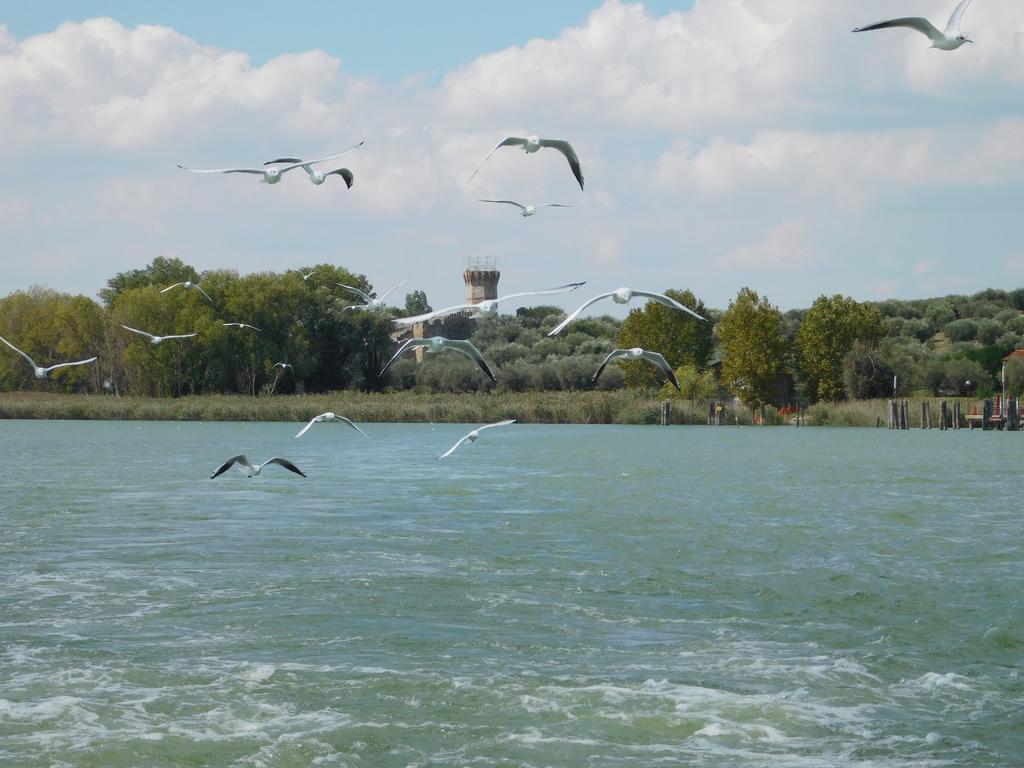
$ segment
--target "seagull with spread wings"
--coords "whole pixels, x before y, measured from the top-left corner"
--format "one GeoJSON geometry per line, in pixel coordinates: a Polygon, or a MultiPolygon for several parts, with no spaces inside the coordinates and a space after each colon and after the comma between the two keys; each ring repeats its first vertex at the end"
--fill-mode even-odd
{"type": "Polygon", "coordinates": [[[158,345],[167,340],[189,338],[197,336],[198,332],[186,334],[179,334],[159,336],[127,326],[122,323],[122,327],[132,332],[148,338],[153,345],[158,345]]]}
{"type": "Polygon", "coordinates": [[[648,298],[659,303],[686,313],[699,320],[705,320],[705,318],[671,298],[659,293],[631,289],[627,287],[622,287],[613,291],[601,294],[587,301],[573,312],[551,331],[548,336],[558,335],[563,329],[576,319],[583,310],[595,302],[608,298],[619,304],[628,304],[633,297],[639,297],[648,298]]]}
{"type": "Polygon", "coordinates": [[[212,298],[197,284],[190,281],[183,281],[174,284],[160,291],[160,293],[165,293],[179,286],[189,289],[193,289],[197,290],[208,300],[213,303],[212,298]]]}
{"type": "Polygon", "coordinates": [[[296,465],[289,460],[277,457],[273,457],[258,465],[254,465],[247,459],[246,455],[243,454],[232,457],[225,461],[210,477],[211,480],[219,476],[236,464],[249,470],[248,478],[250,478],[260,475],[264,467],[273,464],[277,464],[294,473],[307,477],[296,465]]]}
{"type": "Polygon", "coordinates": [[[33,369],[35,376],[40,379],[46,378],[49,373],[57,369],[73,366],[88,364],[96,361],[98,358],[95,356],[86,360],[56,364],[48,367],[44,367],[37,365],[33,359],[27,354],[2,337],[0,339],[5,345],[24,358],[30,365],[33,369]]]}
{"type": "Polygon", "coordinates": [[[573,174],[582,190],[584,186],[584,181],[579,160],[574,149],[568,141],[559,139],[549,139],[541,138],[535,135],[527,137],[508,137],[499,142],[487,155],[469,178],[469,182],[473,179],[483,165],[499,148],[509,146],[519,146],[528,154],[536,153],[542,148],[552,148],[562,153],[566,158],[573,174]]]}
{"type": "MultiPolygon", "coordinates": [[[[286,158],[290,162],[283,167],[245,168],[205,169],[194,169],[179,164],[178,167],[189,172],[207,174],[213,173],[222,174],[241,173],[259,175],[263,178],[259,181],[269,184],[277,184],[285,173],[300,167],[305,168],[312,178],[315,172],[310,169],[311,165],[340,157],[361,146],[361,143],[343,152],[311,160],[303,160],[295,158],[286,158]]],[[[338,173],[344,177],[340,172],[348,169],[338,169],[330,173],[338,173]]],[[[351,187],[351,180],[346,178],[346,183],[351,187]]],[[[323,183],[323,178],[318,182],[314,180],[315,184],[323,183]]],[[[279,160],[270,163],[283,162],[279,160]]]]}
{"type": "Polygon", "coordinates": [[[370,437],[352,421],[346,417],[338,415],[332,412],[326,412],[311,419],[292,439],[297,439],[307,432],[314,424],[324,422],[334,422],[347,424],[368,439],[370,437]]]}
{"type": "Polygon", "coordinates": [[[497,312],[499,302],[505,302],[524,296],[560,294],[573,291],[584,285],[586,281],[566,284],[555,288],[533,291],[516,293],[494,299],[486,300],[476,303],[468,303],[444,308],[420,315],[395,319],[396,324],[408,326],[441,318],[461,312],[475,312],[482,316],[494,316],[497,312]]]}
{"type": "Polygon", "coordinates": [[[354,305],[345,309],[360,308],[372,310],[377,310],[384,307],[384,301],[387,296],[395,290],[408,282],[409,278],[406,279],[395,285],[390,288],[378,297],[374,298],[364,291],[358,288],[339,283],[337,285],[358,296],[366,302],[366,306],[354,305]]]}
{"type": "Polygon", "coordinates": [[[613,350],[604,360],[592,378],[592,383],[596,383],[601,374],[610,361],[621,358],[632,360],[646,359],[658,366],[665,374],[669,381],[679,390],[680,386],[672,368],[661,354],[638,348],[613,350]]]}
{"type": "Polygon", "coordinates": [[[908,28],[922,33],[932,41],[932,48],[949,51],[956,50],[966,43],[975,42],[962,34],[960,29],[962,17],[971,0],[963,0],[956,7],[951,15],[944,31],[940,31],[929,20],[922,17],[903,17],[880,22],[866,26],[853,29],[854,33],[890,28],[908,28]]]}
{"type": "Polygon", "coordinates": [[[237,328],[242,329],[248,328],[261,333],[261,329],[249,324],[242,322],[226,322],[221,324],[224,327],[233,327],[237,328]]]}
{"type": "Polygon", "coordinates": [[[475,442],[478,437],[480,432],[486,429],[510,425],[515,423],[516,419],[509,419],[479,427],[458,440],[448,451],[437,457],[440,460],[449,456],[463,444],[466,442],[475,442]]]}
{"type": "Polygon", "coordinates": [[[403,343],[394,355],[382,369],[377,376],[382,376],[401,355],[408,350],[420,347],[425,347],[427,353],[438,353],[445,349],[451,349],[471,358],[493,381],[498,382],[490,367],[479,351],[471,342],[463,340],[454,340],[439,336],[430,338],[420,339],[410,339],[403,343]]]}
{"type": "Polygon", "coordinates": [[[479,202],[505,204],[515,206],[520,209],[520,216],[525,218],[533,216],[537,213],[537,209],[545,207],[573,207],[570,205],[555,203],[548,203],[532,205],[526,205],[513,200],[497,199],[478,199],[479,202]]]}

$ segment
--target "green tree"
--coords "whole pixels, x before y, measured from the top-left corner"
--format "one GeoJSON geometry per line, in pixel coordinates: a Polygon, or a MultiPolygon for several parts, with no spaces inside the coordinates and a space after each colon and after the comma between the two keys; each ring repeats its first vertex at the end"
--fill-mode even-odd
{"type": "Polygon", "coordinates": [[[414,290],[406,295],[404,308],[406,317],[410,317],[431,312],[433,308],[428,302],[425,292],[421,290],[414,290]]]}
{"type": "MultiPolygon", "coordinates": [[[[650,300],[643,308],[632,310],[620,328],[616,342],[619,348],[639,347],[662,354],[673,370],[686,363],[703,369],[712,351],[712,327],[710,322],[699,320],[687,314],[650,300]]],[[[663,373],[646,361],[622,361],[621,365],[627,387],[660,387],[664,380],[663,373]]],[[[689,290],[669,290],[664,294],[706,318],[706,306],[689,290]]]]}
{"type": "Polygon", "coordinates": [[[722,382],[727,389],[737,395],[745,403],[751,405],[770,402],[777,389],[778,378],[786,369],[788,346],[784,337],[785,322],[778,308],[749,288],[744,287],[722,316],[716,328],[723,352],[722,382]]]}
{"type": "Polygon", "coordinates": [[[850,298],[838,294],[830,297],[824,295],[818,298],[806,314],[795,340],[800,359],[800,369],[812,399],[833,401],[843,399],[845,395],[843,371],[843,360],[857,341],[874,344],[886,334],[886,325],[879,310],[872,305],[860,303],[850,298]]]}
{"type": "Polygon", "coordinates": [[[150,286],[155,286],[161,289],[178,282],[188,281],[197,282],[200,277],[198,272],[178,258],[168,258],[159,255],[147,267],[119,273],[107,281],[107,286],[98,293],[106,306],[110,307],[118,296],[128,290],[150,286]]]}

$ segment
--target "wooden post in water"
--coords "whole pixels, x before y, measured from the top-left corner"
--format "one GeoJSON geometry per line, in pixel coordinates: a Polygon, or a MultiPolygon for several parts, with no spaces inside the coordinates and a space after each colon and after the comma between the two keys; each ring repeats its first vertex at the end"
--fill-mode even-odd
{"type": "Polygon", "coordinates": [[[990,430],[992,427],[991,419],[993,410],[993,404],[991,399],[985,399],[983,403],[983,415],[982,428],[986,431],[990,430]]]}
{"type": "Polygon", "coordinates": [[[1018,400],[1015,398],[1007,398],[1006,427],[1007,431],[1020,431],[1020,417],[1018,400]]]}
{"type": "Polygon", "coordinates": [[[940,404],[940,430],[944,431],[947,430],[948,418],[948,404],[946,400],[942,400],[940,404]]]}
{"type": "Polygon", "coordinates": [[[905,430],[909,430],[910,426],[909,409],[909,403],[905,398],[901,403],[901,429],[905,430]]]}
{"type": "Polygon", "coordinates": [[[887,422],[887,428],[891,430],[895,428],[895,401],[890,399],[888,403],[887,422]]]}
{"type": "Polygon", "coordinates": [[[661,409],[661,425],[665,426],[669,424],[670,401],[669,399],[665,399],[662,404],[661,409]]]}
{"type": "Polygon", "coordinates": [[[960,418],[961,414],[960,409],[960,401],[955,401],[953,408],[953,430],[960,430],[960,418]]]}
{"type": "Polygon", "coordinates": [[[921,421],[920,426],[922,430],[929,428],[928,401],[923,401],[921,405],[921,421]]]}

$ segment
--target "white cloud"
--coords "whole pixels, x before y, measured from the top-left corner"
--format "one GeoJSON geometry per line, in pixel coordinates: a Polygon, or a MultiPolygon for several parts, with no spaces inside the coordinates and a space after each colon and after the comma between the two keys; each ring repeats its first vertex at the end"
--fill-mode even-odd
{"type": "Polygon", "coordinates": [[[761,131],[746,145],[719,136],[697,152],[688,141],[679,142],[657,160],[653,175],[654,185],[664,188],[679,186],[723,193],[746,187],[772,186],[780,191],[830,195],[845,206],[858,205],[875,190],[888,183],[919,184],[935,180],[952,173],[937,162],[932,131],[836,133],[827,134],[798,131],[761,131]]]}
{"type": "Polygon", "coordinates": [[[302,126],[321,122],[336,111],[347,90],[358,91],[359,87],[340,73],[340,62],[320,51],[282,55],[257,68],[246,54],[204,46],[167,27],[144,25],[129,30],[112,19],[100,18],[78,23],[66,22],[53,32],[30,37],[19,44],[6,37],[0,41],[9,51],[0,60],[0,122],[7,141],[37,139],[40,134],[115,148],[136,148],[154,144],[184,129],[191,133],[203,133],[204,126],[243,120],[252,125],[302,126]]]}
{"type": "Polygon", "coordinates": [[[756,243],[736,248],[715,260],[715,265],[728,270],[757,271],[793,271],[810,265],[818,261],[818,254],[810,244],[807,224],[801,221],[788,221],[768,233],[763,239],[756,243]]]}
{"type": "Polygon", "coordinates": [[[783,111],[799,103],[798,86],[816,83],[821,77],[818,63],[826,38],[803,33],[809,19],[830,5],[822,0],[781,1],[775,0],[698,0],[692,9],[654,17],[641,5],[609,0],[580,27],[570,28],[553,40],[539,39],[480,58],[445,77],[441,87],[443,103],[451,114],[463,119],[492,119],[496,114],[545,116],[570,114],[610,122],[680,129],[783,111]]]}

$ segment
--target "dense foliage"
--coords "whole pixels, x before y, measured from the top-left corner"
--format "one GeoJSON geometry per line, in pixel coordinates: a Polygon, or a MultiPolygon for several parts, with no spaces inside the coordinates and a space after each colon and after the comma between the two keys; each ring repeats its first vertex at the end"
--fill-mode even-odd
{"type": "Polygon", "coordinates": [[[303,270],[245,275],[219,269],[201,273],[179,260],[160,257],[144,268],[114,275],[100,293],[101,302],[37,287],[0,297],[0,334],[44,365],[98,356],[98,364],[58,370],[41,382],[19,356],[0,346],[0,390],[32,389],[53,392],[101,392],[150,396],[232,393],[255,395],[348,390],[432,393],[574,391],[594,388],[591,378],[608,352],[617,347],[639,346],[661,352],[676,370],[683,392],[664,386],[662,373],[645,362],[610,364],[597,384],[597,389],[643,388],[689,402],[736,394],[743,402],[785,404],[789,398],[836,401],[901,395],[985,396],[1001,388],[1004,367],[1008,393],[1024,393],[1024,359],[1007,355],[1024,347],[1024,289],[911,301],[860,303],[842,295],[820,297],[809,309],[781,311],[751,289],[743,288],[725,312],[709,309],[689,291],[667,290],[668,294],[711,320],[704,323],[650,301],[632,310],[624,322],[608,317],[583,317],[553,339],[545,334],[565,316],[558,307],[536,306],[485,319],[455,318],[444,329],[449,336],[471,339],[498,372],[498,384],[492,382],[469,360],[454,352],[399,359],[382,379],[376,374],[396,349],[394,316],[429,311],[424,291],[414,289],[404,297],[404,306],[365,312],[355,297],[336,286],[341,282],[375,294],[365,277],[326,263],[303,270]],[[154,345],[123,325],[157,334],[196,333],[194,338],[154,345]],[[261,331],[224,326],[244,321],[261,331]],[[203,290],[180,286],[164,292],[168,286],[189,281],[203,290]]]}

